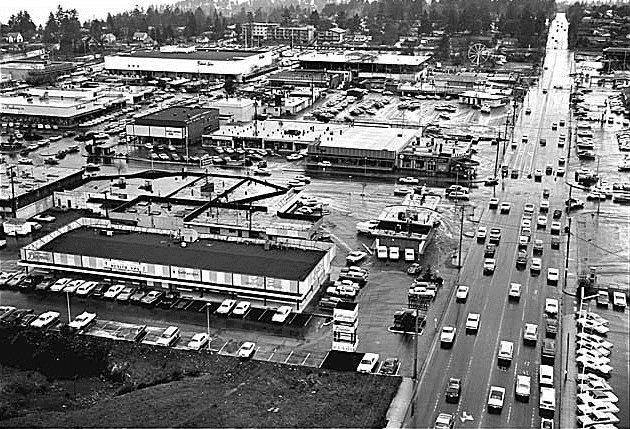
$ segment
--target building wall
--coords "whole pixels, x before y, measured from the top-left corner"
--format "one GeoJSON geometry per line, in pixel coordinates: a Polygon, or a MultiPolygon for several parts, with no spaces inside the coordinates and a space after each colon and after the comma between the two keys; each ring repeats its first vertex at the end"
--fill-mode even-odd
{"type": "Polygon", "coordinates": [[[160,74],[191,77],[207,76],[220,77],[230,76],[238,80],[257,69],[272,65],[272,52],[263,52],[249,56],[229,61],[223,61],[171,58],[160,58],[138,57],[118,55],[112,56],[105,56],[104,65],[105,70],[116,73],[122,72],[145,75],[160,75],[160,74]]]}

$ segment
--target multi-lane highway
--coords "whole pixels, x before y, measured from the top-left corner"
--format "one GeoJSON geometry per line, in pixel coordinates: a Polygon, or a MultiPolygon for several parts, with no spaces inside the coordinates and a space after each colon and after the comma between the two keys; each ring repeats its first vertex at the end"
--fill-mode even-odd
{"type": "MultiPolygon", "coordinates": [[[[530,89],[515,125],[516,148],[507,147],[503,164],[518,172],[518,179],[506,178],[502,186],[497,188],[497,196],[501,202],[511,202],[510,214],[501,214],[499,210],[489,209],[487,199],[472,202],[484,209],[479,225],[489,228],[498,227],[502,233],[496,256],[497,268],[493,275],[483,274],[484,244],[472,243],[459,276],[459,283],[471,287],[466,303],[458,303],[454,295],[446,308],[441,326],[456,326],[457,334],[453,347],[449,349],[440,348],[438,332],[420,381],[413,427],[432,427],[439,413],[454,414],[456,427],[536,427],[540,426],[538,369],[540,362],[540,347],[545,334],[544,307],[546,297],[560,298],[564,263],[565,233],[560,234],[560,249],[551,249],[550,227],[535,228],[544,189],[550,189],[548,224],[554,209],[563,209],[567,191],[563,177],[556,176],[559,158],[566,155],[566,147],[557,147],[560,134],[568,135],[571,56],[567,49],[567,25],[564,14],[558,14],[551,26],[542,76],[538,85],[530,89]],[[528,249],[528,263],[524,270],[517,269],[515,264],[523,209],[526,203],[534,204],[531,239],[528,249]],[[487,410],[488,391],[491,385],[506,388],[504,406],[500,414],[489,414],[487,410]],[[531,376],[531,396],[528,403],[515,401],[515,377],[522,374],[531,376]],[[537,239],[543,240],[542,271],[536,276],[531,274],[532,242],[537,239]],[[514,343],[513,360],[507,368],[498,366],[497,353],[501,340],[514,343]],[[462,378],[461,396],[458,403],[446,403],[445,390],[450,377],[462,378]],[[525,323],[538,324],[539,337],[535,347],[523,344],[523,328],[525,323]],[[465,325],[468,312],[481,314],[480,329],[476,335],[466,335],[465,325]],[[519,302],[507,300],[510,283],[522,284],[522,296],[519,302]],[[547,285],[547,271],[550,267],[560,269],[559,285],[547,285]],[[542,181],[534,182],[534,172],[539,169],[543,172],[542,181]],[[544,174],[547,164],[552,166],[552,175],[544,174]],[[552,123],[558,124],[557,130],[552,130],[552,123]],[[545,138],[546,146],[538,143],[545,138]],[[525,134],[528,142],[521,140],[525,134]]],[[[562,336],[558,333],[555,365],[556,407],[555,420],[558,427],[559,405],[559,382],[562,377],[560,342],[562,336]]]]}

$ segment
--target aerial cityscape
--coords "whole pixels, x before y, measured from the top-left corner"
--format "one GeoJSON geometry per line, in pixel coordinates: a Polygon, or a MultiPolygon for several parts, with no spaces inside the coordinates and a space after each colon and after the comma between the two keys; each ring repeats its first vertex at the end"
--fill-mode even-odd
{"type": "Polygon", "coordinates": [[[407,428],[630,428],[630,320],[626,310],[630,286],[630,1],[478,0],[167,0],[95,4],[70,0],[30,0],[3,6],[0,21],[0,427],[407,428]]]}

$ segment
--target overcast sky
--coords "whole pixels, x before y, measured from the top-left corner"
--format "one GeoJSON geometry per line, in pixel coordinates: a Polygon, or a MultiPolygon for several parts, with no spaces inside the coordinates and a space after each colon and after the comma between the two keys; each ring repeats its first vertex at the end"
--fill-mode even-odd
{"type": "Polygon", "coordinates": [[[117,12],[132,9],[136,5],[140,6],[145,8],[150,5],[170,3],[175,2],[168,0],[2,0],[2,7],[0,7],[0,22],[6,23],[9,17],[21,10],[27,10],[31,16],[36,25],[40,24],[44,25],[50,11],[56,10],[58,4],[65,8],[76,8],[79,14],[79,18],[82,23],[86,20],[96,18],[105,18],[108,12],[117,12]]]}

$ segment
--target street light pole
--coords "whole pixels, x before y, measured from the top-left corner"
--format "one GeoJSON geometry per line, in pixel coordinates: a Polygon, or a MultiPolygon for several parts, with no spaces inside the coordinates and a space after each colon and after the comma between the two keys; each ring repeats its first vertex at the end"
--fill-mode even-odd
{"type": "Polygon", "coordinates": [[[71,321],[71,316],[70,303],[69,292],[66,292],[67,309],[68,319],[68,323],[72,322],[71,321]]]}

